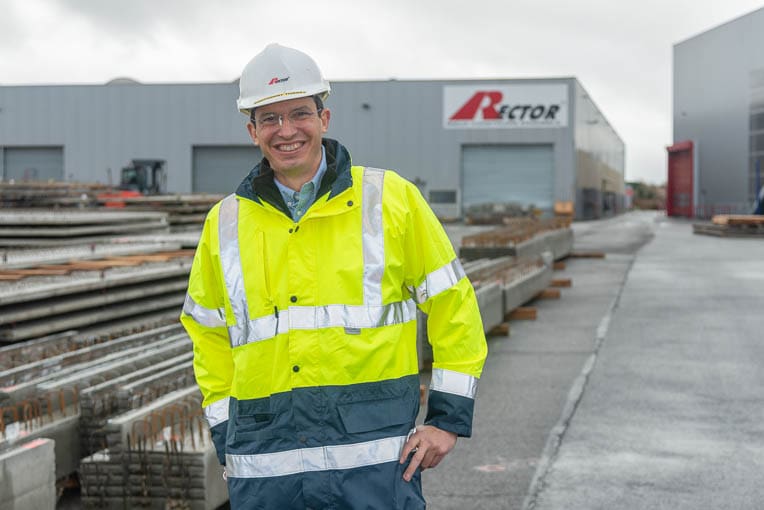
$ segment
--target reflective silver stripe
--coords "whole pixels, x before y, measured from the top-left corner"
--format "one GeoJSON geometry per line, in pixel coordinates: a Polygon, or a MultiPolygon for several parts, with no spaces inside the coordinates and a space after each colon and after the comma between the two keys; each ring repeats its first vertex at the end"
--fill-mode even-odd
{"type": "Polygon", "coordinates": [[[275,314],[251,320],[245,329],[238,326],[229,327],[231,343],[234,347],[271,338],[278,334],[286,333],[292,330],[314,330],[333,327],[358,328],[374,328],[409,322],[416,319],[416,306],[412,299],[406,301],[377,306],[328,305],[319,307],[309,307],[293,306],[286,310],[279,311],[279,316],[277,321],[275,314]]]}
{"type": "Polygon", "coordinates": [[[203,307],[195,302],[191,296],[187,293],[182,311],[196,322],[204,326],[213,328],[216,327],[225,327],[226,325],[224,314],[224,309],[210,309],[203,307]]]}
{"type": "Polygon", "coordinates": [[[462,266],[459,260],[456,258],[451,262],[432,272],[427,275],[424,282],[414,289],[412,295],[417,303],[422,304],[428,299],[452,287],[466,276],[462,266]]]}
{"type": "Polygon", "coordinates": [[[248,336],[249,319],[248,308],[243,279],[238,236],[238,202],[234,193],[222,200],[220,208],[218,224],[221,261],[225,283],[236,324],[235,328],[229,328],[229,334],[233,339],[233,333],[232,329],[236,329],[238,335],[248,336]]]}
{"type": "Polygon", "coordinates": [[[228,477],[243,478],[257,478],[283,476],[300,473],[331,470],[350,469],[379,464],[398,461],[401,452],[407,436],[400,436],[359,443],[299,449],[266,454],[246,455],[226,454],[226,470],[228,477]]]}
{"type": "Polygon", "coordinates": [[[371,305],[382,305],[382,280],[385,262],[382,205],[382,198],[384,175],[384,171],[372,168],[365,168],[363,176],[362,225],[363,260],[364,268],[363,284],[364,288],[364,304],[371,305]]]}
{"type": "Polygon", "coordinates": [[[453,394],[473,399],[475,398],[477,387],[477,378],[465,374],[443,369],[433,369],[431,380],[430,389],[441,392],[453,394]]]}
{"type": "Polygon", "coordinates": [[[204,415],[207,420],[210,427],[213,427],[228,420],[229,416],[229,397],[226,397],[213,403],[204,408],[204,415]]]}

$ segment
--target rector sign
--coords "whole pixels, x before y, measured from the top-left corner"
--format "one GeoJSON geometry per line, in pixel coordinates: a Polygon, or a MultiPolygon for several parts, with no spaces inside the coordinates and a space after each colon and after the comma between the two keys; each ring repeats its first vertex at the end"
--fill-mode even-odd
{"type": "Polygon", "coordinates": [[[450,86],[445,86],[443,94],[444,102],[444,127],[461,129],[480,128],[554,128],[568,126],[568,103],[567,84],[485,84],[450,86]]]}

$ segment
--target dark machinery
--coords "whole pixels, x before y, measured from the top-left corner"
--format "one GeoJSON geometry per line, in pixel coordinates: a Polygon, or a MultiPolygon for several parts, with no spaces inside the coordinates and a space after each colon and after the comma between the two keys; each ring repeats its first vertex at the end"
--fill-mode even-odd
{"type": "Polygon", "coordinates": [[[146,195],[162,194],[166,192],[166,175],[164,167],[166,161],[153,159],[133,159],[129,165],[121,169],[119,189],[125,191],[134,191],[146,195]]]}

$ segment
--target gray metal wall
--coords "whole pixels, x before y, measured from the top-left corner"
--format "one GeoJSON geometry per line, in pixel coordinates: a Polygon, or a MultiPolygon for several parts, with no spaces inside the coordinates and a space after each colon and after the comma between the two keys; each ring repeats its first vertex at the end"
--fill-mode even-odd
{"type": "Polygon", "coordinates": [[[467,145],[510,144],[524,145],[539,144],[553,145],[555,170],[554,191],[556,199],[571,200],[575,171],[572,122],[569,118],[565,128],[443,129],[443,86],[469,84],[539,84],[562,83],[569,88],[568,106],[573,96],[570,90],[575,78],[535,80],[432,81],[408,81],[342,82],[333,84],[333,91],[326,105],[332,109],[332,118],[328,136],[340,139],[351,149],[354,162],[395,169],[410,180],[422,183],[419,187],[427,197],[429,189],[460,189],[461,179],[462,147],[467,145]]]}
{"type": "Polygon", "coordinates": [[[0,87],[0,146],[27,147],[65,146],[64,177],[69,180],[109,183],[118,183],[120,169],[135,158],[162,159],[166,161],[168,191],[184,192],[191,191],[192,145],[245,145],[252,144],[244,126],[246,118],[235,110],[234,102],[238,94],[238,84],[113,84],[108,85],[42,86],[22,86],[0,87]]]}
{"type": "Polygon", "coordinates": [[[698,198],[700,207],[727,206],[743,211],[751,207],[754,196],[749,124],[753,114],[764,112],[764,104],[753,112],[752,93],[757,87],[756,76],[764,67],[764,8],[674,45],[673,88],[673,141],[693,140],[697,145],[699,175],[698,198]]]}
{"type": "MultiPolygon", "coordinates": [[[[425,196],[432,190],[460,190],[462,175],[462,149],[472,145],[549,145],[553,147],[554,171],[554,199],[559,200],[576,200],[576,147],[574,142],[576,79],[572,78],[530,80],[334,82],[332,94],[326,103],[332,112],[328,137],[339,138],[350,150],[355,163],[397,169],[404,176],[417,183],[425,196]],[[537,86],[557,84],[568,88],[567,119],[562,127],[519,127],[495,129],[444,128],[444,87],[452,85],[513,85],[537,86]]],[[[165,159],[168,173],[167,185],[170,192],[203,191],[197,174],[197,184],[193,185],[194,147],[247,147],[251,142],[245,128],[246,118],[234,109],[239,84],[158,84],[117,83],[105,85],[46,86],[0,86],[0,147],[64,147],[64,179],[81,181],[118,182],[120,168],[134,158],[165,159]]],[[[596,140],[595,144],[623,144],[616,136],[615,143],[612,139],[596,140]]],[[[241,169],[242,178],[257,161],[253,161],[241,169]]]]}

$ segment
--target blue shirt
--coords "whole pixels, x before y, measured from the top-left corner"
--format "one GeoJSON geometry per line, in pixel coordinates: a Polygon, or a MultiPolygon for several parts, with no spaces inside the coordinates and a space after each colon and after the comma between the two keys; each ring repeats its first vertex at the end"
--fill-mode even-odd
{"type": "Polygon", "coordinates": [[[318,169],[313,178],[302,186],[299,192],[295,191],[279,182],[274,175],[274,181],[276,185],[281,193],[293,219],[296,222],[300,220],[307,210],[315,201],[321,180],[327,168],[325,150],[322,145],[322,158],[318,169]]]}

